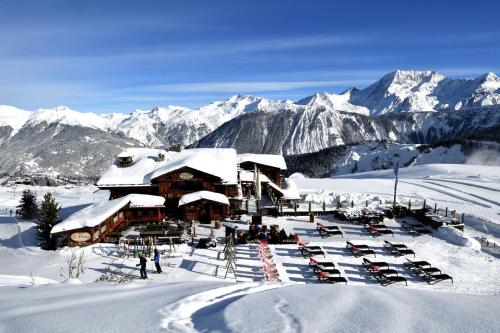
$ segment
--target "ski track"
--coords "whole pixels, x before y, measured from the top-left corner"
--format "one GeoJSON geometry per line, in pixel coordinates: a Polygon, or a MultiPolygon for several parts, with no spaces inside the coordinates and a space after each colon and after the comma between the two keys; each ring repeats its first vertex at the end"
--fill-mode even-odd
{"type": "Polygon", "coordinates": [[[460,200],[474,204],[487,208],[493,208],[490,206],[482,203],[471,199],[469,199],[459,195],[451,193],[448,191],[437,189],[431,186],[425,186],[425,185],[401,180],[400,182],[403,183],[409,184],[415,186],[417,186],[430,190],[453,197],[460,200]]]}
{"type": "Polygon", "coordinates": [[[500,192],[500,189],[496,189],[491,187],[486,186],[477,184],[475,183],[470,183],[452,180],[444,179],[432,179],[432,181],[446,182],[451,183],[459,184],[484,189],[490,190],[496,192],[500,192]]]}
{"type": "Polygon", "coordinates": [[[279,316],[283,323],[282,330],[281,332],[286,333],[295,333],[295,332],[299,333],[303,331],[299,319],[287,312],[288,303],[281,299],[280,301],[276,303],[274,307],[279,316]]]}
{"type": "Polygon", "coordinates": [[[287,284],[265,284],[253,282],[247,283],[240,283],[207,291],[190,296],[180,301],[170,304],[159,311],[164,317],[161,326],[169,331],[173,331],[185,333],[193,333],[198,332],[194,327],[192,319],[192,315],[198,311],[206,307],[230,298],[238,298],[238,296],[243,296],[254,293],[285,286],[287,284]]]}
{"type": "Polygon", "coordinates": [[[474,197],[487,202],[495,205],[500,206],[500,202],[495,201],[472,193],[463,191],[464,190],[456,189],[454,188],[446,185],[435,183],[431,181],[424,180],[424,181],[422,182],[431,184],[433,185],[447,188],[455,191],[458,192],[474,197]]]}

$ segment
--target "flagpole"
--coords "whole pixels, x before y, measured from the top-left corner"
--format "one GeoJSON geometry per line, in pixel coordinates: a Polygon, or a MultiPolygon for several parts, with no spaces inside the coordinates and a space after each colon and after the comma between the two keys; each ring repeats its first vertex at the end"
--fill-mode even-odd
{"type": "Polygon", "coordinates": [[[399,162],[400,161],[397,161],[394,167],[395,181],[394,190],[393,207],[394,209],[396,205],[396,196],[398,180],[399,162]]]}

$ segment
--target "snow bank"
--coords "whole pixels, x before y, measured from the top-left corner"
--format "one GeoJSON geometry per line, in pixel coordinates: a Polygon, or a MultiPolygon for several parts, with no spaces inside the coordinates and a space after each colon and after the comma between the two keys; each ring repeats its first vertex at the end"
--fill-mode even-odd
{"type": "Polygon", "coordinates": [[[35,285],[41,285],[59,283],[53,280],[41,277],[35,276],[29,276],[7,275],[0,275],[0,287],[5,286],[25,287],[35,285]]]}
{"type": "Polygon", "coordinates": [[[199,192],[195,192],[184,195],[180,198],[178,206],[180,206],[193,202],[204,199],[207,200],[221,203],[227,205],[229,205],[229,201],[227,197],[225,195],[218,193],[207,191],[197,191],[199,192]]]}
{"type": "Polygon", "coordinates": [[[471,249],[481,251],[481,244],[477,240],[458,230],[450,226],[444,226],[439,228],[435,234],[438,237],[445,240],[450,243],[459,246],[466,247],[471,249]]]}
{"type": "MultiPolygon", "coordinates": [[[[324,285],[310,285],[279,288],[246,296],[228,305],[223,311],[225,322],[231,332],[252,332],[265,329],[266,332],[400,332],[496,332],[500,324],[500,318],[497,314],[500,308],[497,296],[475,296],[418,291],[398,288],[366,287],[352,287],[324,285]]],[[[201,312],[195,319],[204,319],[201,312]]],[[[209,330],[217,327],[208,327],[209,330]]]]}

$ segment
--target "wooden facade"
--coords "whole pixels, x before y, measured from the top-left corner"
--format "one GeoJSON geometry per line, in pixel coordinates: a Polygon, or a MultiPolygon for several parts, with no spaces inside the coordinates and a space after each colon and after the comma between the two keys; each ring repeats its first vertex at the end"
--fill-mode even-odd
{"type": "Polygon", "coordinates": [[[190,220],[208,221],[213,220],[221,220],[230,213],[228,208],[219,207],[222,205],[213,202],[206,202],[200,201],[186,205],[189,207],[178,207],[179,200],[183,195],[199,191],[208,191],[223,194],[229,198],[238,196],[238,189],[236,184],[226,184],[222,183],[220,178],[188,167],[183,167],[158,177],[152,180],[153,184],[157,186],[158,190],[157,195],[163,196],[166,199],[165,204],[167,215],[178,218],[190,220]],[[196,208],[192,207],[199,206],[196,208]]]}
{"type": "Polygon", "coordinates": [[[86,227],[59,233],[65,235],[69,246],[83,246],[103,242],[106,237],[115,231],[131,223],[136,222],[148,223],[149,222],[160,222],[165,218],[164,207],[127,207],[122,208],[96,226],[92,227],[86,227]]]}
{"type": "Polygon", "coordinates": [[[182,218],[188,221],[196,220],[204,223],[208,223],[214,220],[221,220],[227,216],[230,208],[226,205],[217,202],[206,200],[198,200],[185,205],[181,206],[182,218]]]}

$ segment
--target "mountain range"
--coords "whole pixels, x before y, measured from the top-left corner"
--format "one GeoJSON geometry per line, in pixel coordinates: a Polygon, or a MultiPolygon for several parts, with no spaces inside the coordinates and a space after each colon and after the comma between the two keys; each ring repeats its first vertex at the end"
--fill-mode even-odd
{"type": "Polygon", "coordinates": [[[70,176],[95,176],[108,166],[121,149],[132,146],[167,147],[176,144],[195,147],[234,147],[240,152],[299,154],[315,152],[333,146],[387,140],[403,143],[433,143],[444,139],[475,136],[496,137],[500,123],[500,78],[491,72],[474,79],[453,79],[432,71],[398,71],[387,74],[373,84],[363,89],[351,88],[339,94],[320,92],[297,101],[274,101],[261,97],[238,95],[222,101],[217,101],[197,109],[177,106],[157,107],[150,111],[137,110],[129,114],[115,113],[102,115],[74,111],[64,106],[31,112],[8,106],[0,106],[0,154],[8,157],[0,160],[0,171],[12,173],[45,172],[70,176]]]}

